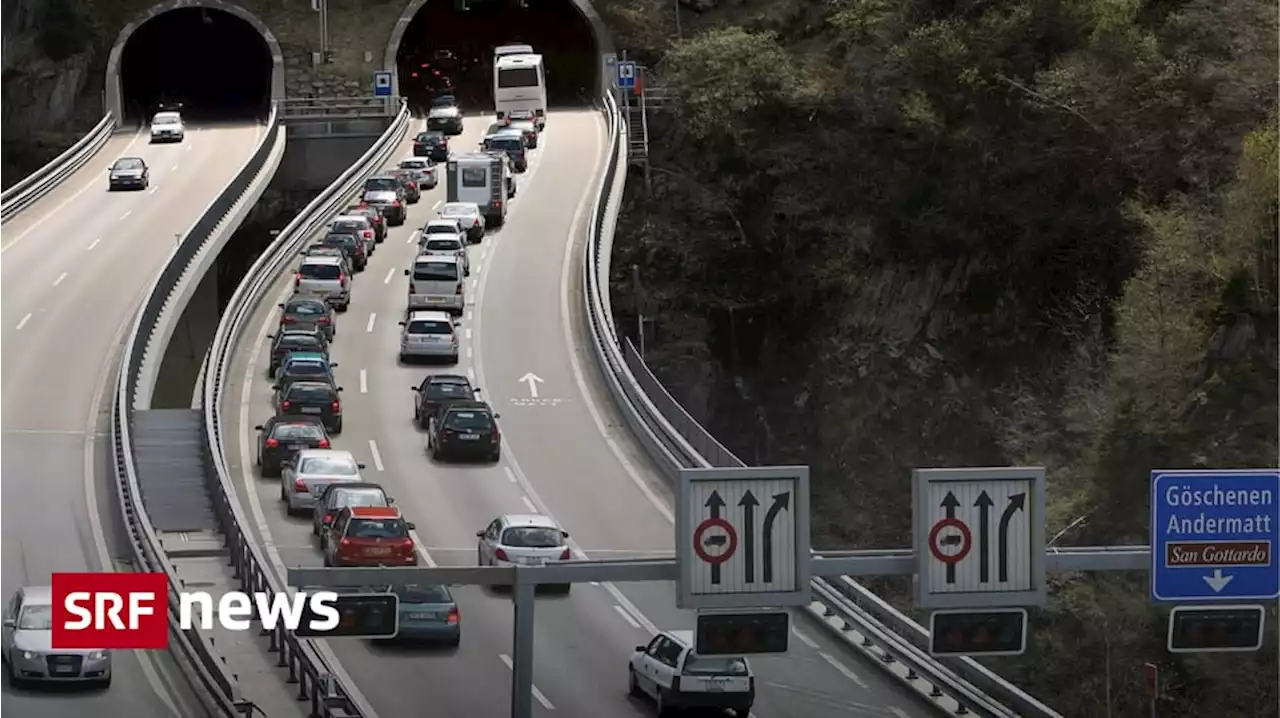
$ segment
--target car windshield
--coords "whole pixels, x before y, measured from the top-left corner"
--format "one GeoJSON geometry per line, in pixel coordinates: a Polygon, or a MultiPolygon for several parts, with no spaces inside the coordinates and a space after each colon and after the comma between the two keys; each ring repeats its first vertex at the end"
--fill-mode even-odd
{"type": "Polygon", "coordinates": [[[485,139],[485,150],[490,151],[520,152],[524,149],[520,139],[514,136],[512,137],[493,137],[485,139]]]}
{"type": "Polygon", "coordinates": [[[323,362],[308,360],[287,362],[285,370],[286,374],[293,376],[329,376],[329,367],[323,362]]]}
{"type": "Polygon", "coordinates": [[[457,383],[434,382],[427,385],[426,393],[429,398],[436,399],[471,399],[473,392],[467,384],[457,383]]]}
{"type": "Polygon", "coordinates": [[[19,618],[18,625],[18,630],[52,630],[52,606],[48,605],[33,604],[23,607],[19,618]]]}
{"type": "Polygon", "coordinates": [[[457,239],[431,239],[426,244],[426,249],[433,251],[455,251],[462,248],[462,244],[457,239]]]}
{"type": "Polygon", "coordinates": [[[323,438],[324,434],[320,426],[312,423],[292,423],[288,424],[277,424],[272,432],[272,437],[279,439],[316,439],[323,438]]]}
{"type": "Polygon", "coordinates": [[[438,320],[414,320],[409,323],[407,327],[407,333],[417,335],[448,335],[452,333],[452,326],[450,322],[438,320]]]}
{"type": "Polygon", "coordinates": [[[295,383],[290,386],[286,398],[291,401],[295,401],[303,403],[313,403],[328,402],[337,398],[332,388],[326,384],[307,382],[305,383],[295,383]]]}
{"type": "Polygon", "coordinates": [[[503,534],[501,540],[502,545],[517,548],[559,548],[563,543],[563,535],[559,530],[548,527],[541,527],[527,526],[508,528],[503,534]]]}
{"type": "Polygon", "coordinates": [[[429,166],[425,160],[419,159],[411,159],[409,160],[405,160],[400,163],[400,169],[411,170],[423,169],[429,166]]]}
{"type": "Polygon", "coordinates": [[[448,413],[443,421],[443,425],[448,428],[460,430],[483,431],[488,431],[492,424],[489,413],[485,411],[461,410],[456,410],[448,413]]]}
{"type": "Polygon", "coordinates": [[[342,273],[340,268],[337,264],[322,263],[305,263],[300,266],[298,272],[301,277],[309,279],[330,280],[338,280],[342,273]]]}
{"type": "Polygon", "coordinates": [[[358,246],[358,240],[355,235],[344,233],[335,233],[327,235],[324,239],[324,245],[348,248],[353,248],[358,246]]]}
{"type": "Polygon", "coordinates": [[[304,458],[298,473],[312,475],[327,475],[350,476],[358,475],[359,471],[357,465],[350,457],[340,457],[319,456],[304,458]]]}
{"type": "Polygon", "coordinates": [[[327,308],[323,303],[315,301],[300,301],[287,304],[284,310],[285,314],[302,315],[322,315],[328,312],[327,308]]]}
{"type": "Polygon", "coordinates": [[[413,279],[420,281],[458,281],[458,267],[456,263],[434,262],[419,262],[414,264],[413,279]]]}
{"type": "Polygon", "coordinates": [[[380,490],[372,489],[348,490],[338,491],[332,503],[335,507],[360,506],[387,506],[386,497],[380,490]]]}
{"type": "Polygon", "coordinates": [[[466,217],[473,216],[478,213],[478,208],[473,205],[446,204],[441,211],[441,216],[448,217],[466,217]]]}
{"type": "Polygon", "coordinates": [[[177,124],[181,121],[179,113],[158,113],[153,119],[153,124],[160,125],[164,125],[177,124]]]}
{"type": "Polygon", "coordinates": [[[398,518],[389,519],[354,518],[350,521],[347,531],[347,536],[358,538],[375,539],[391,539],[408,537],[407,529],[402,520],[398,518]]]}
{"type": "Polygon", "coordinates": [[[320,341],[317,337],[304,335],[295,335],[282,338],[277,348],[282,351],[309,350],[318,350],[322,347],[320,341]]]}
{"type": "Polygon", "coordinates": [[[357,221],[338,221],[333,223],[331,230],[336,233],[349,234],[358,233],[364,229],[364,223],[357,221]]]}
{"type": "Polygon", "coordinates": [[[144,168],[144,164],[141,159],[133,158],[127,158],[123,159],[119,159],[115,164],[115,169],[120,170],[139,170],[144,168]]]}
{"type": "Polygon", "coordinates": [[[419,134],[415,140],[421,143],[439,143],[443,138],[443,134],[439,132],[425,132],[419,134]]]}
{"type": "Polygon", "coordinates": [[[395,191],[398,186],[398,182],[395,178],[389,177],[374,177],[366,180],[364,187],[365,191],[395,191]]]}
{"type": "Polygon", "coordinates": [[[742,657],[719,656],[700,656],[690,653],[686,659],[684,667],[684,673],[694,675],[739,676],[747,676],[749,672],[745,661],[742,657]]]}
{"type": "Polygon", "coordinates": [[[402,603],[423,604],[442,604],[453,603],[453,599],[446,588],[441,585],[412,585],[396,587],[391,590],[398,595],[402,603]]]}
{"type": "Polygon", "coordinates": [[[441,234],[452,235],[458,232],[457,226],[451,221],[446,223],[429,223],[424,229],[424,233],[428,235],[437,234],[441,234]]]}

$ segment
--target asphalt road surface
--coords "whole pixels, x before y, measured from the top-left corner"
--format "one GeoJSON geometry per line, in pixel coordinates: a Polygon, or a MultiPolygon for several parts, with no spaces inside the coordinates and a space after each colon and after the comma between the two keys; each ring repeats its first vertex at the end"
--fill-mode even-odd
{"type": "MultiPolygon", "coordinates": [[[[115,561],[131,556],[121,532],[107,432],[121,346],[146,290],[176,242],[251,156],[263,129],[255,125],[190,126],[183,144],[149,145],[146,134],[117,135],[72,178],[4,225],[0,263],[3,406],[2,472],[3,476],[3,600],[23,585],[48,585],[52,572],[126,568],[115,561]],[[107,192],[107,168],[120,156],[141,156],[151,168],[151,187],[145,190],[107,192]]],[[[119,652],[113,656],[113,685],[106,691],[15,689],[5,681],[0,707],[5,714],[35,718],[114,716],[192,717],[202,714],[168,654],[119,652]]]]}
{"type": "MultiPolygon", "coordinates": [[[[444,182],[411,208],[409,223],[393,230],[355,281],[351,309],[340,317],[332,355],[343,390],[345,432],[334,441],[366,464],[366,479],[381,483],[416,527],[425,565],[475,565],[477,532],[499,514],[536,512],[553,516],[572,534],[579,557],[608,558],[672,555],[674,550],[670,491],[651,472],[601,389],[592,384],[586,338],[579,335],[581,250],[591,201],[602,170],[605,127],[596,112],[555,112],[525,175],[517,175],[519,189],[504,227],[470,249],[472,269],[458,366],[407,366],[397,363],[398,323],[404,316],[407,278],[402,274],[417,252],[416,232],[444,199],[444,182]],[[425,436],[412,424],[413,387],[429,372],[467,373],[500,415],[504,438],[503,459],[498,464],[446,465],[428,459],[425,436]],[[536,398],[522,377],[535,374],[536,398]]],[[[569,596],[539,598],[536,611],[535,713],[540,717],[609,718],[653,715],[653,707],[628,697],[626,665],[632,650],[659,629],[693,628],[693,613],[675,609],[674,586],[668,582],[609,585],[577,584],[569,596]]],[[[512,619],[510,598],[479,587],[454,588],[462,616],[462,645],[456,650],[384,648],[359,639],[329,641],[346,670],[383,717],[419,714],[425,705],[441,716],[508,716],[512,619]]],[[[759,718],[849,718],[853,716],[922,716],[930,713],[873,667],[849,657],[814,626],[800,622],[791,653],[782,657],[753,659],[759,693],[753,714],[759,718]]],[[[307,519],[288,518],[279,500],[278,480],[260,478],[254,465],[256,434],[251,427],[272,415],[270,381],[265,377],[267,338],[277,322],[275,303],[286,297],[291,280],[283,277],[252,323],[227,396],[228,436],[242,437],[239,455],[228,457],[265,544],[282,565],[322,565],[307,519]]],[[[473,149],[487,120],[475,118],[452,143],[454,152],[473,149]]]]}

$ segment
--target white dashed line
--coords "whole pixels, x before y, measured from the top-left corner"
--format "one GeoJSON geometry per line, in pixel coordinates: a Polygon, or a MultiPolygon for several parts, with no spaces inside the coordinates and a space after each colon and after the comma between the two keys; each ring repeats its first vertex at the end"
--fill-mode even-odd
{"type": "MultiPolygon", "coordinates": [[[[532,686],[532,693],[535,699],[547,710],[554,710],[555,708],[536,686],[532,686]]],[[[509,670],[514,670],[511,657],[506,654],[499,654],[500,660],[506,665],[509,670]]]]}
{"type": "MultiPolygon", "coordinates": [[[[180,164],[181,163],[176,163],[171,167],[171,171],[175,171],[179,168],[180,164]]],[[[189,146],[188,149],[190,149],[189,146]]]]}
{"type": "Polygon", "coordinates": [[[847,678],[865,690],[869,690],[868,685],[854,672],[842,663],[826,652],[819,652],[819,656],[847,678]]]}
{"type": "Polygon", "coordinates": [[[468,359],[471,359],[473,355],[473,351],[471,347],[468,347],[466,351],[466,355],[468,359]]]}
{"type": "Polygon", "coordinates": [[[521,498],[523,502],[531,514],[537,514],[538,511],[536,505],[526,496],[522,496],[521,498]]]}
{"type": "Polygon", "coordinates": [[[122,221],[126,219],[131,215],[132,211],[130,210],[125,212],[119,217],[120,221],[122,221]]]}
{"type": "Polygon", "coordinates": [[[640,625],[622,606],[615,604],[614,608],[625,621],[635,629],[641,629],[640,625]]]}
{"type": "Polygon", "coordinates": [[[86,251],[91,251],[100,243],[101,239],[100,237],[96,238],[87,246],[86,251]]]}
{"type": "Polygon", "coordinates": [[[372,332],[375,324],[376,318],[376,313],[370,313],[366,326],[366,332],[372,332]]]}
{"type": "Polygon", "coordinates": [[[466,328],[465,331],[465,338],[469,341],[472,337],[472,331],[470,328],[466,328]]]}
{"type": "Polygon", "coordinates": [[[158,189],[158,187],[151,187],[148,192],[148,194],[155,194],[158,189]]]}
{"type": "Polygon", "coordinates": [[[887,709],[897,718],[909,718],[909,714],[902,709],[895,706],[889,706],[887,709]]]}
{"type": "Polygon", "coordinates": [[[22,330],[30,320],[32,317],[32,313],[27,313],[18,323],[16,326],[16,330],[22,330]]]}
{"type": "Polygon", "coordinates": [[[468,367],[466,370],[466,374],[469,380],[474,384],[475,380],[476,380],[474,368],[468,367]]]}
{"type": "Polygon", "coordinates": [[[508,480],[512,483],[518,483],[515,475],[512,469],[507,466],[503,466],[504,472],[508,480]]]}
{"type": "Polygon", "coordinates": [[[365,369],[361,369],[359,373],[359,380],[360,394],[368,393],[367,372],[365,369]]]}
{"type": "Polygon", "coordinates": [[[384,470],[383,462],[375,440],[370,439],[368,442],[375,469],[380,472],[384,470]]]}
{"type": "Polygon", "coordinates": [[[432,207],[432,211],[438,211],[438,210],[443,203],[442,199],[441,201],[437,201],[432,207]]]}
{"type": "MultiPolygon", "coordinates": [[[[193,147],[192,145],[187,145],[185,149],[185,153],[189,153],[192,151],[193,147]]],[[[176,166],[175,164],[174,169],[176,169],[177,165],[176,166]]]]}
{"type": "Polygon", "coordinates": [[[384,284],[389,284],[391,281],[395,273],[395,267],[389,269],[385,278],[384,279],[384,284]]]}
{"type": "Polygon", "coordinates": [[[412,244],[416,242],[418,238],[420,231],[418,230],[413,231],[415,232],[411,232],[406,241],[407,244],[412,244]]]}
{"type": "Polygon", "coordinates": [[[67,272],[63,272],[53,281],[52,286],[56,287],[69,276],[67,272]]]}
{"type": "Polygon", "coordinates": [[[815,650],[819,649],[819,644],[807,635],[801,632],[793,627],[791,630],[792,635],[798,639],[808,647],[815,650]]]}

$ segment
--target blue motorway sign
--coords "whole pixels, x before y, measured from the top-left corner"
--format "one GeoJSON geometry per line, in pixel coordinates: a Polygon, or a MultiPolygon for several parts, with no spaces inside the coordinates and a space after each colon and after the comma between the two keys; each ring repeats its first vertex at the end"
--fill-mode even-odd
{"type": "Polygon", "coordinates": [[[1243,600],[1271,600],[1280,597],[1280,570],[1274,552],[1280,540],[1280,470],[1158,470],[1151,473],[1151,591],[1154,601],[1179,602],[1243,600]]]}

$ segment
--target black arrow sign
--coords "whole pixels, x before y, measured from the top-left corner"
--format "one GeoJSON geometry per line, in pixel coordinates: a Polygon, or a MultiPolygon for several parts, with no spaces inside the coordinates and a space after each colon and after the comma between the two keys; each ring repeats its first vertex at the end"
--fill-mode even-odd
{"type": "MultiPolygon", "coordinates": [[[[960,503],[953,493],[948,491],[940,505],[945,509],[945,515],[947,519],[954,519],[956,510],[960,503]]],[[[945,573],[945,582],[952,585],[956,580],[956,565],[954,562],[946,564],[945,573]]]]}
{"type": "Polygon", "coordinates": [[[1009,503],[1001,515],[998,530],[999,534],[998,545],[998,582],[1008,582],[1008,552],[1009,526],[1014,514],[1018,511],[1023,510],[1025,506],[1026,493],[1019,493],[1008,496],[1009,503]]]}
{"type": "MultiPolygon", "coordinates": [[[[713,490],[709,497],[704,504],[709,510],[710,519],[718,519],[721,515],[721,509],[727,505],[718,492],[713,490]]],[[[721,582],[721,568],[720,564],[712,564],[710,571],[710,581],[712,585],[719,585],[721,582]]]]}
{"type": "Polygon", "coordinates": [[[755,508],[760,504],[751,491],[747,490],[737,504],[742,507],[744,521],[742,526],[743,534],[743,546],[745,562],[744,567],[744,582],[749,585],[755,582],[755,553],[754,549],[755,531],[755,508]]]}
{"type": "Polygon", "coordinates": [[[773,539],[773,531],[778,514],[784,510],[789,510],[791,491],[773,495],[773,502],[765,515],[762,530],[762,579],[765,584],[773,582],[773,563],[772,559],[773,539]]]}
{"type": "Polygon", "coordinates": [[[979,519],[979,564],[980,582],[988,582],[990,570],[989,563],[989,524],[991,507],[995,504],[984,489],[975,502],[974,506],[978,507],[980,512],[979,519]]]}

